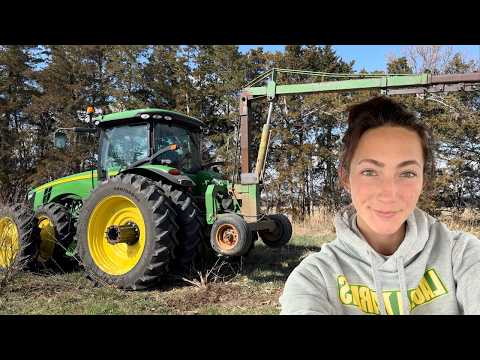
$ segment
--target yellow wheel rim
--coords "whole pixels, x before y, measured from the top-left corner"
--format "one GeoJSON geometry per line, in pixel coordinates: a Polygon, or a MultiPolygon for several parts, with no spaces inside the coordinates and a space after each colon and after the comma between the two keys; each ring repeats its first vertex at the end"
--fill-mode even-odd
{"type": "Polygon", "coordinates": [[[39,255],[38,260],[41,262],[45,262],[52,257],[54,250],[56,242],[55,232],[53,224],[49,218],[45,216],[40,216],[38,219],[38,226],[40,230],[40,236],[39,255]]]}
{"type": "Polygon", "coordinates": [[[19,234],[18,229],[15,223],[10,217],[4,217],[0,219],[0,267],[6,267],[10,265],[14,260],[20,248],[19,238],[19,234]]]}
{"type": "Polygon", "coordinates": [[[118,195],[112,195],[105,198],[98,203],[91,214],[88,224],[88,247],[92,258],[95,264],[104,272],[111,275],[121,275],[126,273],[133,269],[139,261],[143,253],[146,234],[144,220],[140,210],[133,201],[124,196],[118,195]],[[107,241],[106,232],[107,228],[112,225],[125,225],[130,222],[134,222],[138,227],[139,231],[139,237],[138,241],[130,245],[126,243],[111,244],[107,241]]]}

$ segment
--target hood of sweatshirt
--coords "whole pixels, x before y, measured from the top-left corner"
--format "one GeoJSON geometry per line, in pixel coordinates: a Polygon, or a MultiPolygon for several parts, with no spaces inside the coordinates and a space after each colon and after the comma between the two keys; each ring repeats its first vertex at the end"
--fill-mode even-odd
{"type": "MultiPolygon", "coordinates": [[[[409,311],[408,304],[409,304],[405,274],[405,268],[424,248],[428,240],[430,227],[436,220],[425,212],[416,207],[406,220],[406,231],[404,239],[394,253],[390,256],[386,257],[376,252],[365,239],[357,228],[356,221],[357,214],[353,206],[348,206],[340,211],[335,217],[335,221],[337,236],[341,245],[352,257],[357,259],[370,265],[375,287],[376,294],[382,294],[383,289],[382,282],[382,273],[386,272],[397,273],[399,281],[401,294],[403,301],[403,313],[408,315],[409,311]]],[[[381,313],[385,315],[385,308],[382,295],[378,299],[381,313]]]]}

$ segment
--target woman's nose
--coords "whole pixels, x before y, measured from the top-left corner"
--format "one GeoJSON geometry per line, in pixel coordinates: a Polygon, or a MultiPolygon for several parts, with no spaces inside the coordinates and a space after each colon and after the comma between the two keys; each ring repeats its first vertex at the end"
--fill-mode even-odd
{"type": "Polygon", "coordinates": [[[398,190],[394,179],[386,178],[385,178],[380,181],[379,186],[379,190],[378,194],[380,199],[385,200],[391,200],[395,198],[398,190]]]}

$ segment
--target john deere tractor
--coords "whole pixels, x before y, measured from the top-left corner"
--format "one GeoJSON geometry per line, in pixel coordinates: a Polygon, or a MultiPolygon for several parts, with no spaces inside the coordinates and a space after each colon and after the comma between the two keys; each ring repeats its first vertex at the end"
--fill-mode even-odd
{"type": "MultiPolygon", "coordinates": [[[[212,169],[216,163],[203,164],[201,160],[201,130],[203,123],[197,119],[176,112],[158,109],[140,109],[99,116],[93,119],[95,129],[72,128],[74,133],[95,132],[99,137],[97,168],[55,180],[38,187],[28,193],[29,207],[18,205],[0,208],[0,270],[15,265],[24,266],[62,262],[66,256],[79,256],[82,264],[96,278],[126,289],[142,289],[154,284],[173,266],[187,267],[197,256],[202,244],[222,256],[235,257],[246,255],[259,236],[268,247],[281,247],[290,240],[292,233],[291,221],[283,214],[262,214],[260,206],[260,194],[271,132],[270,127],[273,105],[279,95],[319,93],[376,89],[385,94],[418,94],[424,98],[431,93],[455,91],[477,91],[480,87],[480,73],[437,75],[336,74],[298,70],[272,69],[253,80],[240,94],[240,136],[241,168],[240,179],[229,180],[212,169]],[[262,131],[260,144],[254,171],[250,171],[249,151],[250,147],[251,104],[258,99],[267,99],[270,103],[267,119],[262,131]],[[317,83],[293,84],[277,84],[278,73],[319,77],[323,80],[317,83]]],[[[65,132],[56,131],[55,142],[58,148],[66,144],[65,132]]]]}
{"type": "MultiPolygon", "coordinates": [[[[39,186],[28,193],[30,208],[19,205],[0,209],[0,231],[4,242],[0,251],[0,267],[4,268],[16,262],[23,261],[23,266],[63,264],[72,256],[77,256],[92,278],[127,289],[143,289],[154,284],[173,267],[186,268],[199,254],[203,245],[223,256],[234,257],[246,255],[259,235],[268,246],[278,247],[288,243],[292,233],[290,222],[285,215],[260,216],[259,211],[259,188],[257,183],[235,184],[227,180],[215,168],[219,163],[201,164],[201,129],[203,124],[200,120],[176,112],[149,108],[103,115],[93,118],[94,128],[72,128],[73,133],[94,132],[99,136],[97,167],[91,170],[58,179],[39,186]]],[[[67,131],[56,131],[55,136],[56,147],[65,148],[67,131]]]]}

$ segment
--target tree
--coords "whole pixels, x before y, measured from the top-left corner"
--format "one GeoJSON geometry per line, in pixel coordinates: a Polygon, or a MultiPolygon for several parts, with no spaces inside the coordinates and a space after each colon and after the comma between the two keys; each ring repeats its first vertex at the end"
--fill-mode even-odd
{"type": "Polygon", "coordinates": [[[206,151],[213,157],[217,156],[217,149],[226,145],[227,138],[221,134],[232,133],[239,116],[238,109],[238,101],[239,91],[245,83],[246,67],[245,57],[238,51],[238,46],[228,45],[203,45],[191,47],[195,54],[192,69],[193,86],[195,89],[194,107],[193,115],[199,117],[206,125],[205,135],[209,141],[206,145],[206,151]]]}
{"type": "Polygon", "coordinates": [[[434,45],[417,45],[413,46],[405,47],[404,51],[410,67],[414,73],[420,73],[429,72],[433,74],[437,74],[444,73],[447,65],[451,60],[453,49],[451,46],[434,45]]]}
{"type": "Polygon", "coordinates": [[[446,64],[445,69],[445,73],[449,74],[460,73],[472,72],[475,71],[475,61],[471,60],[467,62],[465,61],[460,53],[456,53],[450,61],[446,64]]]}
{"type": "Polygon", "coordinates": [[[396,57],[391,57],[388,64],[387,65],[387,73],[392,74],[411,74],[412,70],[408,64],[407,58],[406,57],[394,58],[396,57]]]}
{"type": "Polygon", "coordinates": [[[36,74],[35,78],[41,92],[32,98],[32,102],[27,110],[37,130],[39,152],[41,156],[33,174],[29,179],[34,185],[65,175],[84,170],[88,163],[84,160],[91,155],[96,147],[95,140],[90,143],[75,142],[65,152],[52,148],[51,139],[56,128],[68,128],[76,126],[92,126],[85,123],[86,119],[86,107],[90,104],[104,113],[108,112],[109,106],[113,101],[112,78],[107,70],[111,60],[112,46],[94,46],[49,46],[45,47],[44,55],[47,59],[45,66],[36,74]]]}
{"type": "Polygon", "coordinates": [[[134,45],[116,45],[111,48],[110,60],[107,67],[108,77],[111,81],[111,91],[110,95],[113,101],[109,105],[109,110],[113,112],[147,107],[150,101],[151,91],[145,79],[146,75],[146,71],[145,67],[148,62],[148,53],[152,49],[146,46],[134,45]]]}
{"type": "Polygon", "coordinates": [[[25,192],[26,187],[25,176],[33,167],[32,157],[35,145],[31,136],[31,124],[26,110],[38,90],[33,80],[33,73],[37,60],[32,51],[33,47],[25,46],[1,46],[0,51],[0,170],[0,185],[2,189],[8,189],[10,195],[20,192],[25,192]]]}
{"type": "MultiPolygon", "coordinates": [[[[271,160],[267,165],[273,176],[271,187],[278,189],[277,210],[284,206],[290,210],[294,218],[302,219],[312,213],[314,204],[332,206],[336,196],[335,189],[336,177],[335,150],[338,146],[339,133],[338,129],[339,123],[342,119],[341,112],[348,101],[347,94],[313,94],[289,96],[280,98],[277,105],[275,129],[276,136],[271,149],[271,160]]],[[[353,62],[347,64],[339,58],[330,46],[325,47],[292,45],[286,47],[283,56],[277,56],[277,67],[284,68],[312,70],[334,73],[347,73],[352,72],[353,62]]],[[[289,83],[313,81],[322,81],[323,79],[302,74],[286,75],[280,74],[278,81],[285,81],[289,83]]]]}

